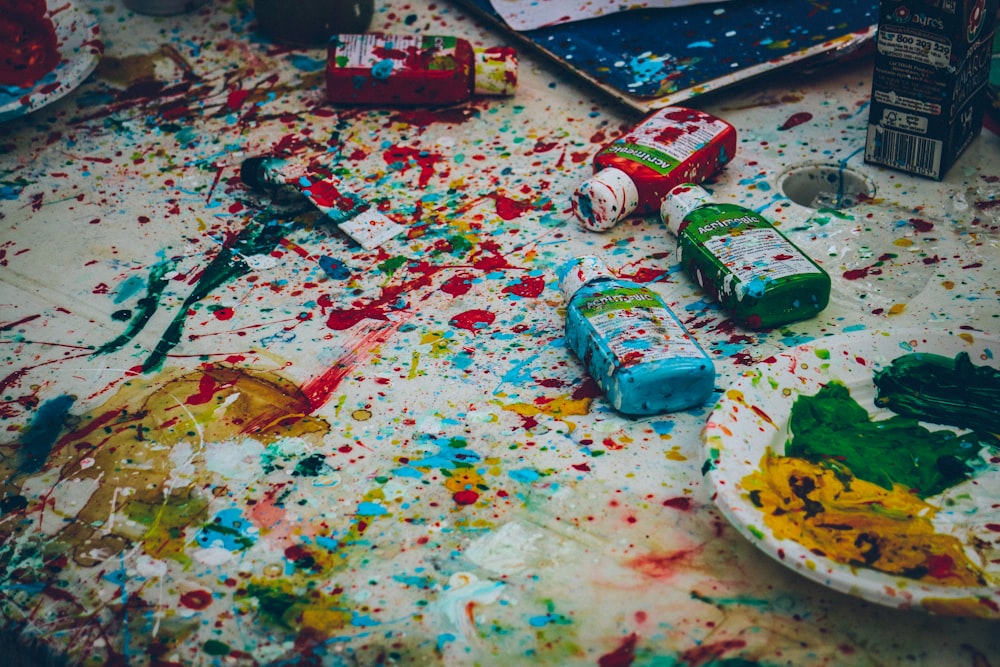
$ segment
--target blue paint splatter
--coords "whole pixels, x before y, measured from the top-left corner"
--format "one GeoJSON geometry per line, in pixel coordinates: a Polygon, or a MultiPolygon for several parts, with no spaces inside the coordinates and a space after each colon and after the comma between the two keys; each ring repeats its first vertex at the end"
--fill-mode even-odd
{"type": "Polygon", "coordinates": [[[21,440],[21,452],[23,456],[20,463],[19,471],[25,473],[33,473],[39,471],[42,465],[48,456],[62,429],[70,408],[75,401],[75,396],[63,395],[43,403],[39,408],[30,426],[24,434],[21,440]]]}
{"type": "Polygon", "coordinates": [[[251,547],[257,540],[257,530],[250,521],[246,520],[239,509],[231,508],[219,512],[210,523],[204,525],[196,538],[198,543],[204,547],[220,546],[229,551],[241,551],[251,547]]]}
{"type": "Polygon", "coordinates": [[[349,278],[352,272],[343,261],[327,256],[321,256],[318,261],[319,266],[326,274],[330,279],[343,280],[349,278]]]}

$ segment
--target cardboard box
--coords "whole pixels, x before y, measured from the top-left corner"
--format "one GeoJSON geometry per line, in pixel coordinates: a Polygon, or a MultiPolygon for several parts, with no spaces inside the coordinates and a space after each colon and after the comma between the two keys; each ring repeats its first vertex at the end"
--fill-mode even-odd
{"type": "Polygon", "coordinates": [[[962,152],[981,131],[991,57],[992,39],[998,0],[881,0],[865,161],[940,180],[962,152]]]}

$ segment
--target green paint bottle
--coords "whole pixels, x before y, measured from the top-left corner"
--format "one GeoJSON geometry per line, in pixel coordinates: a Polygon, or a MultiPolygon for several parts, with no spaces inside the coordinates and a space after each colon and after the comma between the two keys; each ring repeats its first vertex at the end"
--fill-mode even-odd
{"type": "Polygon", "coordinates": [[[688,275],[717,300],[737,323],[751,329],[769,328],[812,317],[828,305],[831,283],[829,275],[758,213],[742,206],[713,202],[707,192],[698,185],[688,183],[677,186],[668,193],[660,208],[661,217],[678,240],[678,249],[681,263],[688,275]]]}

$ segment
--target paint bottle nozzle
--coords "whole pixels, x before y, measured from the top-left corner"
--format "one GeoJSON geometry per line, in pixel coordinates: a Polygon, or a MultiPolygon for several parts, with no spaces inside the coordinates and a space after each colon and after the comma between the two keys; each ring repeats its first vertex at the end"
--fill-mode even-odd
{"type": "Polygon", "coordinates": [[[270,184],[266,174],[266,166],[274,159],[266,156],[256,156],[245,159],[242,163],[240,170],[240,177],[243,183],[252,189],[260,189],[270,184]]]}

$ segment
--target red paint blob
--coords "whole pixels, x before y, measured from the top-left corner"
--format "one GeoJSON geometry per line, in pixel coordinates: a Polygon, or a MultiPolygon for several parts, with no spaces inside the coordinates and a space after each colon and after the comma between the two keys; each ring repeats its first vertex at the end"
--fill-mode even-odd
{"type": "Polygon", "coordinates": [[[453,494],[453,499],[457,504],[462,506],[474,504],[478,500],[479,496],[477,492],[470,490],[462,490],[453,494]]]}
{"type": "Polygon", "coordinates": [[[687,497],[677,497],[668,499],[663,502],[663,506],[686,511],[691,509],[692,505],[691,499],[687,497]]]}
{"type": "Polygon", "coordinates": [[[180,596],[180,603],[187,608],[198,610],[202,610],[208,607],[212,600],[212,594],[204,590],[196,590],[185,593],[180,596]]]}
{"type": "Polygon", "coordinates": [[[198,393],[188,397],[185,403],[189,405],[202,405],[211,401],[217,389],[214,379],[209,373],[205,373],[200,379],[199,384],[198,393]]]}
{"type": "Polygon", "coordinates": [[[499,195],[494,195],[495,204],[497,213],[503,220],[508,221],[519,217],[532,208],[531,202],[517,201],[507,197],[499,195]]]}
{"type": "Polygon", "coordinates": [[[472,275],[462,273],[451,277],[441,286],[440,290],[455,297],[466,294],[472,287],[472,275]]]}
{"type": "Polygon", "coordinates": [[[613,651],[600,657],[598,660],[599,667],[628,667],[633,664],[635,657],[635,649],[638,639],[636,634],[632,633],[623,639],[622,643],[613,651]]]}
{"type": "Polygon", "coordinates": [[[783,125],[779,127],[779,130],[787,130],[812,120],[813,116],[810,112],[800,112],[794,114],[787,119],[783,125]]]}
{"type": "Polygon", "coordinates": [[[947,578],[954,575],[955,571],[955,562],[949,555],[933,555],[927,558],[926,565],[928,569],[928,574],[933,577],[939,579],[947,578]]]}
{"type": "Polygon", "coordinates": [[[228,95],[226,104],[228,108],[234,110],[239,108],[243,103],[249,94],[249,90],[236,90],[230,92],[228,95]]]}
{"type": "Polygon", "coordinates": [[[492,324],[495,319],[495,315],[488,311],[480,309],[472,309],[456,315],[450,322],[451,325],[457,328],[465,329],[474,333],[492,324]]]}
{"type": "Polygon", "coordinates": [[[521,278],[518,283],[506,287],[501,291],[519,296],[532,298],[537,297],[541,294],[545,286],[545,281],[543,277],[539,276],[526,276],[521,278]]]}

